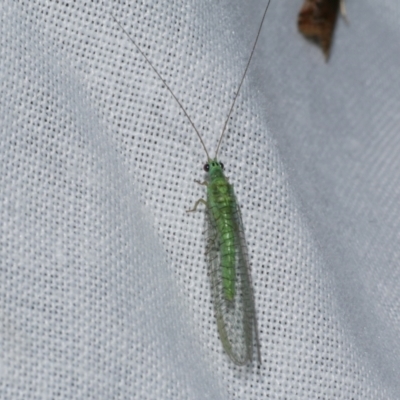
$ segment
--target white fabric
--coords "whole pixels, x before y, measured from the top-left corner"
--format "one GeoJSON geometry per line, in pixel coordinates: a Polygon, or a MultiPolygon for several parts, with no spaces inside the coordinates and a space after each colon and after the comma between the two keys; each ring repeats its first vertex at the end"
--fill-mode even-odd
{"type": "Polygon", "coordinates": [[[400,399],[399,290],[400,272],[400,111],[399,70],[400,2],[388,0],[347,1],[349,25],[339,18],[330,60],[326,64],[321,50],[297,33],[296,18],[303,1],[272,1],[256,52],[219,154],[241,205],[252,268],[262,355],[262,366],[235,367],[223,351],[215,325],[205,258],[204,213],[185,213],[206,190],[192,181],[203,178],[204,152],[194,131],[173,98],[110,15],[111,11],[136,40],[185,106],[213,155],[230,104],[247,61],[266,1],[180,1],[108,2],[19,1],[5,0],[0,3],[1,161],[0,224],[0,399],[400,399]]]}

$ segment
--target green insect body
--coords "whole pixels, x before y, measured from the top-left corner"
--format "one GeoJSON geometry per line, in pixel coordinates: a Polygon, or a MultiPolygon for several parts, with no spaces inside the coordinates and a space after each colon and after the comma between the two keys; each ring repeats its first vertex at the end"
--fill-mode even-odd
{"type": "Polygon", "coordinates": [[[224,293],[227,300],[232,301],[235,295],[235,261],[236,257],[235,242],[235,231],[238,227],[234,220],[233,216],[236,209],[236,203],[233,194],[233,188],[224,175],[222,166],[215,159],[208,163],[209,175],[209,183],[207,189],[207,205],[209,209],[209,218],[212,219],[218,233],[218,238],[220,245],[221,273],[224,293]]]}
{"type": "Polygon", "coordinates": [[[177,102],[195,131],[205,151],[208,160],[204,167],[207,174],[207,180],[201,184],[207,186],[207,200],[199,199],[195,204],[193,209],[187,212],[193,212],[197,210],[197,206],[202,202],[206,207],[206,211],[208,230],[207,256],[209,261],[211,281],[212,296],[220,338],[225,350],[233,362],[238,365],[244,365],[252,360],[254,341],[257,350],[258,360],[261,364],[260,348],[254,302],[254,296],[251,283],[247,250],[240,210],[234,192],[233,187],[228,181],[223,172],[223,164],[217,161],[217,156],[228,122],[248,68],[270,3],[268,1],[251,54],[223,128],[214,158],[211,159],[200,134],[181,103],[147,57],[118,21],[113,17],[131,41],[161,80],[177,102]]]}
{"type": "Polygon", "coordinates": [[[254,297],[250,280],[246,246],[240,210],[235,197],[233,187],[228,181],[223,172],[223,164],[218,162],[216,158],[208,160],[204,167],[207,174],[207,181],[201,184],[207,185],[207,200],[199,199],[191,211],[196,211],[198,204],[202,203],[206,205],[206,210],[208,230],[208,238],[207,253],[210,267],[212,295],[217,322],[218,330],[223,347],[233,362],[238,365],[244,365],[252,359],[253,349],[253,332],[255,337],[258,357],[260,361],[258,335],[255,316],[254,297]]]}

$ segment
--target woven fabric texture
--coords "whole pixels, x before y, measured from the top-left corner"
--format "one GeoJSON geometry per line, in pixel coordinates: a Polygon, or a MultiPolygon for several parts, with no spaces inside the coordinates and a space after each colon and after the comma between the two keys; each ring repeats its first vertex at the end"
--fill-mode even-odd
{"type": "Polygon", "coordinates": [[[3,0],[0,5],[0,127],[0,399],[400,399],[399,291],[400,279],[400,74],[400,3],[392,0],[347,2],[349,24],[339,17],[330,60],[326,64],[321,50],[298,34],[296,22],[302,1],[272,1],[256,51],[227,129],[219,155],[241,207],[250,260],[263,362],[236,368],[224,353],[217,333],[205,254],[204,213],[185,213],[206,191],[193,180],[203,180],[206,157],[194,130],[173,98],[112,17],[111,13],[140,46],[180,100],[213,154],[252,47],[266,1],[210,0],[83,1],[3,0]]]}

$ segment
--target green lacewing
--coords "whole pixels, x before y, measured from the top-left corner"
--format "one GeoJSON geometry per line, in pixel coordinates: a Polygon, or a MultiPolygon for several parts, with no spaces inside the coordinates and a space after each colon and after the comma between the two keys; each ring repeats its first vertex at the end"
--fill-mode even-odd
{"type": "Polygon", "coordinates": [[[207,187],[207,198],[198,200],[189,212],[195,212],[199,204],[205,204],[208,230],[207,251],[211,281],[212,296],[219,335],[224,349],[232,361],[237,365],[245,365],[252,360],[255,344],[259,363],[261,363],[260,348],[253,290],[251,282],[247,250],[240,208],[236,199],[233,188],[224,174],[224,166],[217,158],[219,149],[231,115],[252,58],[269,5],[271,0],[268,0],[249,59],[234,98],[220,136],[214,158],[210,157],[200,134],[183,106],[148,58],[130,36],[121,24],[112,16],[133,44],[142,55],[176,101],[188,119],[194,129],[207,156],[207,161],[204,167],[206,178],[205,182],[194,181],[207,187]]]}

